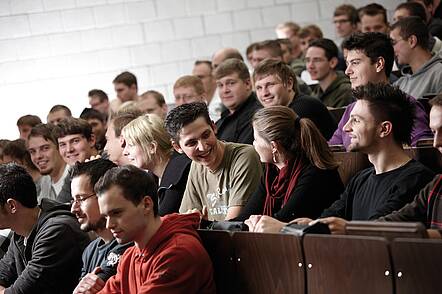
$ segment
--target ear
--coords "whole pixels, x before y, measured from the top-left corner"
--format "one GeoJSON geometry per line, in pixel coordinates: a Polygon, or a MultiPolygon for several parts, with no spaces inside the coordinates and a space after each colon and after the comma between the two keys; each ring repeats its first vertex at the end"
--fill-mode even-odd
{"type": "Polygon", "coordinates": [[[151,155],[155,155],[156,153],[157,146],[157,142],[154,141],[150,143],[149,146],[149,152],[151,155]]]}
{"type": "Polygon", "coordinates": [[[96,138],[94,134],[91,134],[91,136],[89,140],[88,141],[90,147],[93,148],[95,146],[96,142],[96,138]]]}
{"type": "Polygon", "coordinates": [[[4,206],[6,210],[7,210],[9,214],[13,214],[17,212],[18,206],[18,204],[16,200],[11,198],[8,198],[4,206]]]}
{"type": "Polygon", "coordinates": [[[275,141],[271,141],[270,144],[272,151],[272,153],[279,152],[280,148],[279,143],[278,143],[275,141]]]}
{"type": "Polygon", "coordinates": [[[289,79],[286,86],[289,90],[293,90],[294,81],[293,78],[289,78],[289,79]]]}
{"type": "Polygon", "coordinates": [[[216,125],[212,120],[210,125],[215,135],[217,134],[217,126],[216,125]]]}
{"type": "Polygon", "coordinates": [[[382,138],[384,138],[392,134],[393,126],[391,122],[389,121],[385,121],[381,123],[379,129],[380,131],[379,136],[382,138]]]}
{"type": "Polygon", "coordinates": [[[408,39],[407,41],[411,48],[415,48],[417,45],[417,37],[415,35],[411,35],[408,39]]]}
{"type": "Polygon", "coordinates": [[[153,215],[154,204],[152,198],[149,196],[147,195],[143,197],[142,203],[143,207],[146,214],[148,214],[150,211],[153,215]]]}
{"type": "Polygon", "coordinates": [[[179,143],[178,143],[174,140],[172,139],[171,141],[172,145],[175,150],[176,151],[181,154],[183,153],[183,151],[180,147],[179,143]]]}
{"type": "Polygon", "coordinates": [[[245,80],[244,81],[244,82],[249,89],[252,89],[252,83],[250,78],[249,78],[245,80]]]}
{"type": "Polygon", "coordinates": [[[382,57],[378,57],[378,58],[375,64],[376,66],[376,72],[380,72],[385,69],[385,59],[382,57]]]}
{"type": "Polygon", "coordinates": [[[338,59],[336,57],[332,57],[329,62],[330,67],[333,69],[335,69],[338,64],[338,59]]]}

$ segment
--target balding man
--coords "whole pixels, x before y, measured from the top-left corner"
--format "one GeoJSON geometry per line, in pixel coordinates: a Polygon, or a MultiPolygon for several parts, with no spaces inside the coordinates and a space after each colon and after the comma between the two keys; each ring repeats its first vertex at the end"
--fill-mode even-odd
{"type": "Polygon", "coordinates": [[[213,54],[212,61],[212,70],[215,70],[218,66],[219,64],[228,59],[233,58],[240,59],[238,60],[244,61],[244,60],[241,54],[238,49],[232,48],[222,48],[217,51],[213,54]]]}

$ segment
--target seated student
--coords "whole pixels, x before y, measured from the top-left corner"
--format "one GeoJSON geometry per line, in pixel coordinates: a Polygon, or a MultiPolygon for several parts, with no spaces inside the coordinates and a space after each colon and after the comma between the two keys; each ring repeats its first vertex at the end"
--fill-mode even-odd
{"type": "Polygon", "coordinates": [[[258,64],[253,74],[253,78],[256,90],[256,94],[261,104],[265,107],[278,105],[287,106],[292,109],[302,118],[307,118],[314,122],[316,126],[327,141],[331,137],[336,129],[337,125],[333,117],[324,105],[319,100],[312,97],[300,94],[297,90],[297,85],[296,76],[292,68],[281,61],[271,59],[267,59],[258,64]]]}
{"type": "MultiPolygon", "coordinates": [[[[74,118],[66,118],[59,123],[54,129],[53,132],[54,136],[57,140],[59,148],[59,151],[65,162],[71,167],[77,162],[84,162],[85,160],[97,155],[98,153],[95,146],[95,137],[89,124],[85,120],[74,118]]],[[[70,185],[71,177],[69,176],[66,178],[61,191],[57,199],[60,202],[66,203],[71,201],[70,185]]]]}
{"type": "Polygon", "coordinates": [[[106,220],[104,216],[100,214],[97,196],[94,190],[94,186],[106,171],[117,166],[110,161],[101,158],[82,163],[78,163],[72,168],[71,173],[72,180],[71,184],[72,198],[71,211],[76,217],[80,225],[81,230],[85,232],[94,232],[98,237],[87,246],[82,255],[83,263],[81,274],[82,279],[75,289],[73,293],[84,293],[87,291],[93,291],[94,285],[99,284],[103,285],[111,276],[116,274],[117,267],[120,257],[128,247],[132,246],[134,243],[119,244],[113,236],[111,231],[106,228],[106,220]]]}
{"type": "MultiPolygon", "coordinates": [[[[39,170],[34,164],[31,159],[31,157],[26,147],[26,142],[22,139],[18,139],[8,143],[5,147],[3,153],[4,163],[14,162],[24,167],[29,174],[32,178],[36,186],[37,192],[37,196],[39,196],[41,192],[41,185],[49,180],[49,176],[40,174],[39,170]]],[[[40,204],[41,199],[38,199],[40,204]]]]}
{"type": "Polygon", "coordinates": [[[147,114],[137,118],[129,123],[123,128],[122,135],[125,141],[125,145],[123,153],[128,159],[130,163],[140,168],[151,171],[160,180],[158,193],[159,207],[159,215],[162,216],[179,211],[181,203],[186,186],[191,161],[186,155],[173,152],[170,136],[165,129],[163,120],[157,116],[147,114]]]}
{"type": "Polygon", "coordinates": [[[88,96],[89,102],[90,107],[102,113],[107,116],[109,115],[110,107],[108,95],[102,90],[98,89],[93,89],[88,92],[88,96]]]}
{"type": "Polygon", "coordinates": [[[14,233],[11,243],[6,254],[0,261],[0,293],[72,293],[80,276],[82,263],[81,255],[90,240],[87,235],[80,230],[78,223],[74,217],[69,211],[68,206],[48,199],[42,199],[41,205],[37,207],[37,198],[36,189],[32,179],[25,169],[15,164],[0,165],[0,202],[2,213],[2,228],[10,228],[14,233]]]}
{"type": "Polygon", "coordinates": [[[360,22],[360,28],[362,33],[371,32],[377,32],[382,33],[388,35],[389,25],[387,17],[387,10],[381,5],[377,3],[371,3],[358,9],[358,11],[360,22]]]}
{"type": "Polygon", "coordinates": [[[165,119],[168,109],[166,102],[163,95],[159,92],[154,90],[149,90],[140,95],[136,103],[138,108],[141,112],[151,114],[157,114],[160,118],[165,119]]]}
{"type": "Polygon", "coordinates": [[[128,158],[123,154],[124,146],[124,140],[121,134],[122,130],[127,124],[141,115],[143,114],[139,109],[135,109],[130,111],[124,112],[119,112],[114,115],[110,120],[108,126],[105,136],[107,142],[104,149],[105,156],[114,163],[119,166],[129,164],[128,158]]]}
{"type": "Polygon", "coordinates": [[[305,56],[308,47],[311,41],[318,39],[323,38],[323,34],[321,29],[316,25],[312,24],[313,25],[309,25],[302,27],[299,33],[300,42],[300,46],[303,56],[305,56]]]}
{"type": "Polygon", "coordinates": [[[351,91],[351,84],[347,76],[343,72],[335,70],[338,64],[338,58],[339,52],[337,47],[333,41],[329,39],[322,38],[320,39],[314,40],[310,43],[305,55],[307,70],[313,80],[318,80],[318,85],[314,86],[312,96],[316,97],[325,105],[330,108],[335,108],[344,107],[353,102],[353,99],[351,91]]]}
{"type": "Polygon", "coordinates": [[[261,162],[265,163],[265,171],[258,188],[251,197],[237,219],[244,220],[253,214],[262,214],[271,216],[282,221],[288,221],[297,217],[306,216],[313,218],[318,217],[324,209],[328,207],[337,199],[344,189],[340,176],[337,170],[338,164],[329,150],[326,142],[312,122],[308,119],[297,116],[293,110],[284,106],[270,106],[270,107],[258,110],[253,117],[254,147],[260,158],[261,162]]]}
{"type": "Polygon", "coordinates": [[[172,145],[178,152],[186,154],[192,161],[186,188],[180,208],[181,213],[194,209],[202,211],[204,206],[208,208],[208,220],[227,220],[236,217],[258,185],[261,175],[261,170],[258,156],[251,145],[223,142],[215,137],[215,127],[208,115],[207,106],[203,103],[192,103],[182,105],[170,111],[165,122],[166,129],[172,138],[172,145]]]}
{"type": "Polygon", "coordinates": [[[69,167],[65,162],[59,152],[58,147],[58,143],[52,133],[53,129],[53,125],[49,124],[40,124],[34,127],[33,127],[29,135],[27,145],[27,149],[34,164],[38,169],[41,175],[43,175],[40,181],[40,192],[37,197],[40,204],[41,198],[47,198],[55,200],[57,199],[62,189],[63,184],[69,172],[69,167]],[[44,177],[46,174],[49,177],[44,177]]]}
{"type": "Polygon", "coordinates": [[[439,94],[442,90],[442,57],[438,54],[432,55],[429,46],[429,32],[424,22],[418,17],[408,17],[400,20],[392,25],[390,35],[393,44],[395,55],[399,64],[409,64],[413,74],[404,75],[394,83],[404,92],[416,98],[421,98],[428,94],[439,94]]]}
{"type": "Polygon", "coordinates": [[[275,29],[276,34],[278,39],[287,39],[292,43],[291,53],[293,58],[289,64],[297,76],[300,77],[302,71],[305,70],[305,63],[303,59],[302,52],[300,47],[300,43],[299,32],[301,28],[299,25],[293,22],[285,22],[277,25],[275,29]]]}
{"type": "Polygon", "coordinates": [[[47,116],[47,123],[49,123],[55,125],[59,124],[61,121],[67,118],[71,118],[72,116],[71,110],[66,106],[64,105],[54,105],[50,110],[47,116]]]}
{"type": "MultiPolygon", "coordinates": [[[[442,228],[442,175],[439,174],[415,196],[414,200],[399,210],[378,219],[384,221],[418,221],[424,223],[426,227],[430,229],[441,230],[442,228]]],[[[434,133],[434,147],[438,148],[439,152],[442,152],[442,94],[438,95],[429,102],[432,106],[430,114],[430,126],[434,133]]],[[[431,236],[441,238],[440,232],[430,230],[431,236]]]]}
{"type": "Polygon", "coordinates": [[[99,293],[215,293],[215,285],[213,279],[213,269],[210,259],[201,242],[196,230],[199,225],[200,219],[198,214],[181,215],[173,214],[160,218],[158,214],[158,204],[155,181],[148,173],[134,166],[128,166],[112,168],[99,180],[95,187],[98,198],[100,213],[105,216],[107,227],[120,244],[133,241],[135,245],[127,249],[121,258],[115,275],[110,278],[99,293]]]}
{"type": "Polygon", "coordinates": [[[100,154],[106,144],[106,140],[105,135],[107,127],[107,116],[96,110],[91,108],[85,108],[80,115],[80,119],[84,119],[91,125],[92,131],[95,137],[96,141],[96,148],[100,154]]]}
{"type": "MultiPolygon", "coordinates": [[[[351,137],[350,150],[365,153],[373,166],[361,171],[352,178],[340,198],[321,214],[321,222],[327,223],[332,231],[342,231],[344,220],[372,220],[388,214],[402,207],[412,200],[412,196],[430,181],[435,174],[420,163],[410,158],[403,149],[403,144],[408,142],[413,120],[413,105],[402,91],[388,84],[369,84],[358,87],[353,91],[357,101],[351,113],[350,119],[344,127],[351,137]]],[[[309,223],[311,218],[301,218],[294,221],[302,223],[309,223]]],[[[256,218],[250,218],[252,229],[256,226],[256,218]]],[[[264,217],[263,221],[267,221],[264,217]]]]}
{"type": "MultiPolygon", "coordinates": [[[[350,79],[351,85],[353,89],[361,85],[365,85],[369,82],[387,84],[389,83],[388,79],[394,62],[394,50],[389,37],[385,34],[372,32],[374,33],[358,33],[354,34],[343,43],[343,48],[348,50],[347,59],[348,66],[346,72],[350,79]]],[[[410,136],[411,140],[411,145],[414,146],[418,140],[432,137],[432,133],[428,127],[428,117],[422,105],[416,102],[414,98],[410,97],[408,99],[414,104],[416,109],[413,126],[410,136]]],[[[330,145],[344,145],[348,151],[351,140],[349,134],[342,129],[349,119],[350,114],[356,103],[351,103],[346,109],[341,119],[335,132],[329,142],[330,145]]]]}
{"type": "Polygon", "coordinates": [[[27,115],[20,117],[17,121],[17,126],[19,131],[20,137],[20,139],[27,140],[30,132],[32,128],[33,127],[41,123],[41,119],[37,116],[33,115],[27,115]]]}
{"type": "Polygon", "coordinates": [[[237,143],[252,144],[253,140],[253,131],[250,123],[253,115],[257,109],[262,108],[257,100],[255,94],[252,90],[252,84],[249,71],[245,63],[238,59],[231,58],[224,61],[216,68],[214,74],[216,81],[219,95],[223,104],[227,109],[222,112],[221,117],[216,123],[217,130],[216,135],[220,140],[237,143]]]}
{"type": "Polygon", "coordinates": [[[183,76],[176,80],[173,87],[173,92],[175,99],[175,105],[177,106],[181,105],[185,103],[200,102],[206,101],[207,98],[205,90],[201,79],[195,76],[191,75],[183,76]]]}

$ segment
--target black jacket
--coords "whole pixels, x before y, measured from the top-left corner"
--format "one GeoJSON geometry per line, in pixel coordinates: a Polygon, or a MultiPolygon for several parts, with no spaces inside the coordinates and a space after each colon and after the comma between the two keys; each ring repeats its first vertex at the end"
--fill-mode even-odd
{"type": "Polygon", "coordinates": [[[40,206],[42,210],[37,222],[28,238],[25,246],[25,237],[15,234],[6,254],[0,262],[0,284],[6,288],[5,293],[37,293],[41,294],[52,293],[71,293],[77,284],[80,276],[82,265],[82,253],[90,240],[86,233],[81,231],[77,220],[69,210],[69,206],[47,199],[42,199],[40,206]]]}
{"type": "Polygon", "coordinates": [[[247,99],[235,112],[231,114],[229,110],[225,110],[221,115],[221,118],[216,122],[217,130],[217,135],[218,139],[229,142],[248,144],[252,144],[254,139],[253,134],[252,122],[252,118],[255,112],[262,107],[258,101],[256,96],[253,91],[247,99]]]}

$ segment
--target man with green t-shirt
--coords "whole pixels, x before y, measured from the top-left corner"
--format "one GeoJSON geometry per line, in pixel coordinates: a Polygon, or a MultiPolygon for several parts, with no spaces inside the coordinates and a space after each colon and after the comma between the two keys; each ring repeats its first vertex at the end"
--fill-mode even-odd
{"type": "Polygon", "coordinates": [[[192,209],[202,210],[204,206],[207,207],[208,219],[217,221],[231,219],[236,217],[258,185],[261,175],[261,168],[259,158],[251,145],[225,142],[218,140],[215,135],[215,127],[208,114],[206,103],[191,103],[181,105],[170,111],[165,120],[166,129],[172,137],[173,146],[178,152],[186,154],[192,161],[185,193],[181,204],[180,211],[182,213],[192,209]]]}

